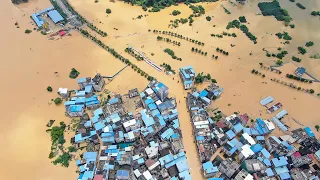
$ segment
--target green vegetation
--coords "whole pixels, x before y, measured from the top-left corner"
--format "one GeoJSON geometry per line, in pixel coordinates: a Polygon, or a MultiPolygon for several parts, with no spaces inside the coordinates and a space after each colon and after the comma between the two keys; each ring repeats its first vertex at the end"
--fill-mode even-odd
{"type": "Polygon", "coordinates": [[[318,132],[320,127],[319,125],[315,125],[315,128],[318,132]]]}
{"type": "Polygon", "coordinates": [[[207,52],[205,52],[200,49],[192,47],[191,50],[193,52],[195,52],[205,56],[207,56],[207,52]]]}
{"type": "Polygon", "coordinates": [[[300,58],[293,56],[292,55],[292,60],[296,62],[301,62],[302,60],[300,58]]]}
{"type": "Polygon", "coordinates": [[[300,54],[305,55],[303,54],[307,53],[306,49],[305,48],[300,46],[299,48],[298,46],[298,50],[300,54]]]}
{"type": "Polygon", "coordinates": [[[90,23],[87,23],[87,26],[91,29],[96,32],[103,37],[106,37],[107,35],[107,33],[97,28],[97,27],[90,23]]]}
{"type": "Polygon", "coordinates": [[[279,60],[278,61],[277,59],[276,64],[280,66],[283,64],[283,61],[279,60]]]}
{"type": "Polygon", "coordinates": [[[289,53],[286,51],[281,51],[281,52],[276,55],[276,57],[279,59],[281,59],[287,54],[289,53]]]}
{"type": "Polygon", "coordinates": [[[234,33],[230,34],[232,33],[223,32],[222,34],[211,34],[212,38],[213,37],[223,38],[223,36],[236,37],[238,36],[234,33]]]}
{"type": "Polygon", "coordinates": [[[56,105],[58,105],[62,103],[62,99],[59,97],[57,98],[56,98],[53,100],[56,105]]]}
{"type": "Polygon", "coordinates": [[[293,24],[288,25],[290,26],[290,28],[294,29],[295,27],[295,25],[293,24]]]}
{"type": "Polygon", "coordinates": [[[211,21],[212,18],[209,16],[207,16],[206,19],[207,21],[211,21]]]}
{"type": "Polygon", "coordinates": [[[73,79],[77,78],[80,73],[81,72],[79,72],[74,68],[72,68],[70,74],[69,72],[69,77],[73,79]]]}
{"type": "Polygon", "coordinates": [[[202,71],[200,74],[199,72],[195,78],[195,83],[199,84],[204,82],[204,80],[207,80],[205,79],[210,80],[211,80],[211,75],[210,74],[204,75],[202,71]]]}
{"type": "Polygon", "coordinates": [[[287,10],[281,8],[279,2],[276,0],[275,0],[271,2],[260,2],[258,5],[264,17],[265,16],[273,16],[279,21],[284,21],[286,23],[290,23],[290,22],[292,19],[289,15],[287,10]]]}
{"type": "Polygon", "coordinates": [[[161,34],[168,35],[178,38],[191,42],[198,45],[204,46],[204,43],[200,41],[186,37],[180,34],[175,33],[170,31],[165,31],[153,30],[153,33],[157,34],[161,34]]]}
{"type": "Polygon", "coordinates": [[[303,9],[307,9],[300,3],[296,3],[296,4],[299,8],[305,10],[303,9]]]}
{"type": "Polygon", "coordinates": [[[221,6],[224,10],[226,14],[231,14],[231,12],[222,5],[221,6]]]}
{"type": "Polygon", "coordinates": [[[173,10],[173,12],[171,14],[174,16],[176,16],[182,13],[178,10],[173,10]]]}
{"type": "Polygon", "coordinates": [[[55,121],[56,120],[49,120],[49,121],[46,126],[49,127],[51,127],[55,121]]]}
{"type": "Polygon", "coordinates": [[[51,132],[51,139],[52,145],[57,144],[57,143],[60,144],[59,142],[63,142],[64,141],[60,139],[64,139],[64,133],[66,126],[67,125],[63,122],[60,122],[60,126],[56,126],[52,127],[51,132]]]}
{"type": "Polygon", "coordinates": [[[33,30],[26,29],[25,32],[26,34],[30,34],[32,31],[33,30]]]}
{"type": "Polygon", "coordinates": [[[295,0],[288,0],[291,2],[295,2],[295,0]]]}
{"type": "Polygon", "coordinates": [[[17,5],[21,3],[28,3],[28,0],[11,0],[13,4],[17,4],[17,5]]]}
{"type": "Polygon", "coordinates": [[[48,86],[47,89],[48,92],[52,92],[52,87],[50,86],[48,86]]]}
{"type": "Polygon", "coordinates": [[[314,81],[310,80],[300,77],[290,74],[286,74],[286,77],[290,79],[293,79],[299,81],[308,83],[312,83],[314,81]]]}
{"type": "Polygon", "coordinates": [[[167,48],[163,51],[168,54],[173,58],[171,59],[176,59],[180,61],[182,61],[182,59],[177,57],[177,55],[176,57],[174,51],[168,48],[167,48]]]}
{"type": "Polygon", "coordinates": [[[172,41],[171,39],[162,37],[161,36],[157,36],[157,40],[160,41],[164,41],[168,43],[171,43],[178,46],[181,46],[181,43],[177,41],[172,41]]]}
{"type": "Polygon", "coordinates": [[[117,52],[111,47],[106,45],[100,40],[95,37],[96,36],[91,35],[88,31],[81,29],[80,28],[80,33],[84,36],[96,43],[96,44],[102,48],[107,51],[117,59],[130,66],[131,66],[131,68],[137,71],[141,75],[148,79],[147,80],[151,81],[155,78],[146,73],[137,66],[133,64],[130,60],[125,58],[117,52]]]}
{"type": "Polygon", "coordinates": [[[163,9],[167,7],[169,7],[173,5],[177,5],[179,3],[184,3],[188,5],[191,3],[206,2],[215,2],[218,0],[191,0],[193,1],[185,0],[160,0],[154,1],[136,0],[125,0],[123,1],[132,5],[136,5],[141,6],[143,10],[151,12],[158,12],[163,9]]]}
{"type": "Polygon", "coordinates": [[[141,61],[143,60],[143,57],[139,54],[137,54],[129,48],[126,48],[125,51],[126,52],[130,54],[132,56],[136,58],[136,60],[141,61]]]}
{"type": "Polygon", "coordinates": [[[69,152],[76,152],[77,150],[78,149],[73,146],[69,146],[68,149],[69,152]]]}
{"type": "Polygon", "coordinates": [[[312,95],[315,91],[313,89],[310,89],[309,91],[312,95]]]}
{"type": "Polygon", "coordinates": [[[313,16],[320,16],[320,11],[312,11],[311,14],[313,16]]]}
{"type": "Polygon", "coordinates": [[[219,56],[212,55],[212,59],[213,57],[216,61],[219,57],[219,56]]]}
{"type": "Polygon", "coordinates": [[[171,66],[168,64],[164,63],[160,65],[161,67],[165,68],[165,72],[171,72],[172,74],[176,74],[175,70],[173,70],[171,66]]]}
{"type": "Polygon", "coordinates": [[[239,20],[241,23],[246,23],[247,21],[245,17],[246,16],[241,16],[240,15],[239,20]]]}
{"type": "Polygon", "coordinates": [[[107,8],[106,11],[107,14],[111,14],[111,9],[107,8]]]}
{"type": "Polygon", "coordinates": [[[182,24],[184,24],[188,22],[188,19],[186,18],[181,18],[179,19],[171,20],[170,23],[172,24],[169,24],[169,28],[170,26],[175,28],[179,27],[180,22],[182,24]]]}
{"type": "Polygon", "coordinates": [[[251,71],[252,74],[256,74],[259,75],[264,78],[266,77],[265,74],[263,74],[257,70],[253,69],[251,71]]]}
{"type": "Polygon", "coordinates": [[[59,156],[56,160],[52,161],[52,162],[54,165],[61,164],[61,166],[65,167],[69,167],[69,163],[71,160],[72,156],[69,154],[71,153],[65,152],[63,154],[59,156]]]}
{"type": "Polygon", "coordinates": [[[193,12],[194,17],[198,17],[204,14],[205,14],[205,10],[201,5],[193,6],[195,5],[190,5],[189,8],[190,8],[194,11],[193,12]]]}
{"type": "Polygon", "coordinates": [[[292,38],[287,32],[279,33],[281,32],[275,34],[279,39],[283,39],[288,41],[293,39],[292,38]]]}
{"type": "Polygon", "coordinates": [[[314,42],[310,41],[308,42],[307,42],[305,46],[308,47],[310,47],[314,45],[314,42]]]}
{"type": "Polygon", "coordinates": [[[257,42],[256,40],[258,39],[250,32],[249,31],[248,27],[245,25],[240,23],[240,21],[236,20],[232,20],[234,21],[229,22],[226,28],[227,29],[233,28],[237,28],[241,30],[250,40],[254,42],[255,45],[257,42]]]}
{"type": "Polygon", "coordinates": [[[217,47],[216,50],[216,51],[228,56],[229,54],[230,53],[226,51],[217,47]]]}
{"type": "Polygon", "coordinates": [[[315,59],[320,59],[320,54],[313,54],[315,55],[311,55],[310,58],[315,59]]]}

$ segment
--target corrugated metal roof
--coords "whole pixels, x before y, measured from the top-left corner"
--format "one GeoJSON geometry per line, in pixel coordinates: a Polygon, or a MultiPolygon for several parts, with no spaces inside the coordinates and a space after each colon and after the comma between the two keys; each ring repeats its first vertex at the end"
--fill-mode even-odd
{"type": "Polygon", "coordinates": [[[48,14],[50,18],[51,18],[54,23],[57,23],[64,20],[64,19],[59,13],[57,10],[51,10],[53,11],[49,11],[48,14]]]}

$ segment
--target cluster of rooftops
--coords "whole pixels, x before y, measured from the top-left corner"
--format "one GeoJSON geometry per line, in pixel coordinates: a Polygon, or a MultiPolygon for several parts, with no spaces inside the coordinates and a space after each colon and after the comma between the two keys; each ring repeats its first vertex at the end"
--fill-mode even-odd
{"type": "MultiPolygon", "coordinates": [[[[125,180],[130,179],[153,180],[166,179],[173,180],[184,179],[186,180],[191,179],[187,158],[184,149],[175,98],[169,98],[169,88],[162,83],[155,81],[151,81],[145,90],[139,93],[137,89],[129,90],[129,97],[139,99],[142,103],[142,107],[135,113],[127,112],[123,105],[123,100],[121,95],[116,95],[109,100],[108,103],[97,103],[96,106],[90,106],[89,100],[99,101],[98,97],[95,93],[101,91],[104,85],[103,79],[99,74],[94,78],[81,78],[78,82],[80,90],[75,92],[75,97],[69,97],[65,104],[67,113],[72,117],[80,117],[80,123],[75,135],[70,141],[80,147],[84,147],[90,144],[94,147],[93,151],[84,152],[81,159],[75,161],[80,173],[77,180],[95,180],[110,179],[125,180]],[[78,105],[81,105],[81,110],[77,110],[78,105]]],[[[68,90],[61,88],[59,93],[63,96],[68,90]]]]}
{"type": "MultiPolygon", "coordinates": [[[[123,105],[122,95],[116,95],[109,99],[107,103],[101,103],[96,93],[103,90],[106,81],[98,74],[93,78],[80,78],[78,82],[80,89],[71,93],[65,88],[60,88],[58,92],[61,96],[67,99],[65,103],[67,114],[71,117],[80,117],[80,123],[75,135],[71,142],[82,148],[90,145],[94,147],[92,151],[84,152],[80,159],[76,161],[80,173],[77,180],[103,180],[107,179],[124,180],[130,179],[145,180],[186,180],[191,179],[187,158],[184,149],[175,98],[169,98],[169,88],[162,83],[155,80],[150,82],[146,88],[141,92],[136,89],[128,91],[129,98],[136,98],[141,102],[142,108],[137,108],[135,113],[127,112],[123,105]]],[[[320,161],[320,144],[310,127],[301,128],[289,131],[287,126],[280,121],[287,113],[284,109],[278,113],[271,120],[265,120],[258,118],[250,123],[248,114],[235,114],[228,116],[223,115],[217,119],[209,115],[206,108],[223,93],[223,89],[212,83],[205,89],[201,91],[193,90],[187,93],[186,101],[189,112],[196,144],[202,165],[201,169],[205,178],[212,180],[234,179],[239,180],[261,179],[266,180],[287,180],[291,179],[298,180],[303,179],[316,180],[320,174],[320,168],[313,162],[320,161]],[[286,134],[279,137],[271,135],[277,126],[286,134]]],[[[265,106],[268,113],[273,113],[282,107],[281,103],[277,103],[269,107],[268,105],[275,100],[270,96],[260,101],[261,105],[265,106]]]]}
{"type": "MultiPolygon", "coordinates": [[[[320,174],[319,167],[316,165],[312,167],[310,166],[314,161],[314,159],[320,159],[320,144],[309,127],[302,128],[291,131],[285,130],[285,135],[280,137],[272,136],[271,133],[275,130],[276,126],[272,121],[259,118],[251,122],[247,114],[234,114],[230,116],[222,116],[215,122],[206,110],[210,103],[201,97],[201,92],[194,91],[187,94],[187,104],[190,114],[193,131],[202,167],[203,175],[210,180],[230,179],[243,180],[264,179],[269,180],[276,179],[287,180],[292,179],[296,180],[305,179],[319,179],[317,174],[320,174]]],[[[272,97],[268,97],[259,102],[268,109],[267,104],[272,103],[274,99],[272,97]]],[[[274,117],[280,123],[281,118],[288,114],[283,110],[274,117]]],[[[275,105],[279,106],[279,102],[275,105]]]]}

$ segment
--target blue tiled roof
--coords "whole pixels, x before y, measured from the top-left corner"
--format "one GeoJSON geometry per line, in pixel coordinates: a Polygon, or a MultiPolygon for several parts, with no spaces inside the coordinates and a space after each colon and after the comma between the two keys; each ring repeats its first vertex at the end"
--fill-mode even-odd
{"type": "Polygon", "coordinates": [[[279,174],[279,175],[281,179],[282,180],[287,180],[291,179],[291,177],[289,173],[281,173],[283,174],[279,174]]]}
{"type": "Polygon", "coordinates": [[[230,130],[226,132],[226,136],[227,135],[229,139],[233,139],[236,135],[232,130],[230,130]]]}
{"type": "Polygon", "coordinates": [[[263,148],[261,144],[255,144],[251,146],[250,149],[255,153],[260,152],[263,148]]]}
{"type": "Polygon", "coordinates": [[[64,20],[64,19],[59,13],[57,10],[51,10],[53,11],[49,11],[48,14],[50,18],[51,18],[54,23],[56,23],[64,20]]]}
{"type": "Polygon", "coordinates": [[[271,168],[267,168],[266,171],[268,177],[270,177],[274,176],[274,173],[271,168]]]}
{"type": "Polygon", "coordinates": [[[237,124],[233,126],[233,128],[236,134],[242,131],[244,128],[241,123],[237,123],[237,124]]]}
{"type": "Polygon", "coordinates": [[[204,97],[208,95],[208,91],[204,90],[203,89],[200,93],[200,97],[204,97]]]}
{"type": "Polygon", "coordinates": [[[310,137],[314,137],[315,136],[313,132],[310,127],[305,127],[304,129],[310,137]]]}
{"type": "Polygon", "coordinates": [[[264,155],[262,156],[266,156],[264,157],[268,159],[272,156],[271,155],[264,147],[261,151],[261,153],[264,155]]]}
{"type": "Polygon", "coordinates": [[[278,167],[287,165],[288,163],[284,156],[281,156],[281,158],[280,156],[278,160],[278,158],[274,158],[273,157],[272,162],[276,168],[277,167],[278,167]]]}
{"type": "Polygon", "coordinates": [[[207,162],[202,164],[203,169],[206,174],[209,174],[218,172],[218,168],[217,167],[213,165],[211,161],[209,161],[207,162]]]}

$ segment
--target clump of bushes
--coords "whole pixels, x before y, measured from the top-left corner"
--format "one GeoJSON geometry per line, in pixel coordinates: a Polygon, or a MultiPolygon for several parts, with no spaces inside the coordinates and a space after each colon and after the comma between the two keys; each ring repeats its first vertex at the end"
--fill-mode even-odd
{"type": "Polygon", "coordinates": [[[74,68],[72,68],[70,73],[69,76],[69,77],[73,79],[77,78],[80,73],[79,71],[78,71],[74,68]]]}
{"type": "Polygon", "coordinates": [[[52,92],[52,87],[50,86],[48,86],[47,89],[48,92],[52,92]]]}
{"type": "Polygon", "coordinates": [[[307,9],[300,3],[296,3],[296,4],[299,8],[305,10],[303,9],[307,9]]]}
{"type": "Polygon", "coordinates": [[[25,32],[26,34],[30,34],[32,31],[33,30],[26,29],[25,32]]]}
{"type": "Polygon", "coordinates": [[[177,57],[177,55],[176,57],[174,51],[168,48],[167,48],[163,51],[168,54],[173,58],[171,59],[176,59],[180,61],[182,61],[182,59],[177,57]]]}
{"type": "Polygon", "coordinates": [[[313,16],[320,16],[320,11],[312,11],[311,14],[313,16]]]}
{"type": "Polygon", "coordinates": [[[239,20],[241,23],[246,23],[247,21],[245,17],[246,16],[241,16],[240,15],[239,20]]]}
{"type": "Polygon", "coordinates": [[[107,8],[106,11],[107,14],[111,14],[111,9],[107,8]]]}
{"type": "Polygon", "coordinates": [[[298,50],[300,54],[305,55],[303,54],[307,53],[306,49],[305,48],[300,46],[299,48],[298,46],[298,50]]]}
{"type": "Polygon", "coordinates": [[[53,100],[56,105],[58,105],[62,103],[62,99],[59,97],[57,98],[56,98],[53,100]]]}
{"type": "Polygon", "coordinates": [[[310,47],[314,45],[314,42],[310,41],[308,42],[307,42],[305,46],[308,47],[310,47]]]}
{"type": "Polygon", "coordinates": [[[209,80],[211,80],[211,75],[210,74],[204,75],[204,74],[202,71],[200,74],[199,72],[195,78],[195,83],[199,83],[198,84],[205,82],[203,81],[206,80],[206,79],[209,80]]]}
{"type": "Polygon", "coordinates": [[[276,0],[271,1],[273,2],[260,2],[258,5],[258,6],[261,11],[264,17],[265,16],[273,16],[279,21],[284,21],[285,23],[289,23],[292,19],[289,15],[287,10],[281,8],[279,2],[276,0]]]}
{"type": "Polygon", "coordinates": [[[229,22],[226,28],[227,29],[233,28],[237,28],[241,30],[250,40],[254,42],[255,45],[257,43],[256,39],[257,40],[256,36],[255,36],[250,32],[249,31],[248,27],[245,25],[240,23],[240,21],[236,20],[232,20],[234,21],[229,22]]]}
{"type": "Polygon", "coordinates": [[[301,62],[302,60],[300,58],[293,56],[292,55],[292,60],[296,62],[301,62]]]}
{"type": "Polygon", "coordinates": [[[177,16],[178,15],[182,13],[178,10],[173,10],[172,14],[173,16],[177,16]]]}
{"type": "Polygon", "coordinates": [[[211,21],[212,18],[209,16],[207,16],[206,19],[207,21],[211,21]]]}
{"type": "Polygon", "coordinates": [[[167,72],[171,72],[172,74],[176,74],[175,70],[173,70],[171,66],[168,64],[164,63],[160,65],[161,67],[165,68],[166,73],[167,72]]]}
{"type": "Polygon", "coordinates": [[[279,33],[281,32],[275,34],[279,39],[283,39],[288,41],[293,39],[292,38],[287,32],[279,33]]]}

